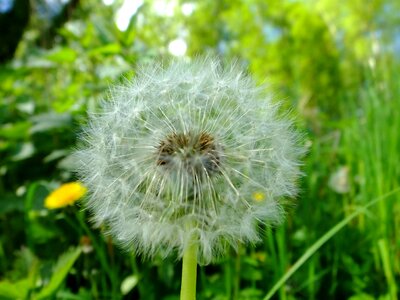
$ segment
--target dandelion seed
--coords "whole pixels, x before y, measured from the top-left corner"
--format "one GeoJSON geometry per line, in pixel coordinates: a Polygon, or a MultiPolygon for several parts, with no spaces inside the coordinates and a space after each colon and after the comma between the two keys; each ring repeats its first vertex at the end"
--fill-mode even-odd
{"type": "Polygon", "coordinates": [[[196,243],[196,255],[201,263],[207,263],[224,254],[229,247],[237,248],[239,243],[259,241],[258,222],[267,226],[279,223],[283,217],[283,211],[278,201],[283,197],[294,196],[296,192],[295,182],[299,175],[298,160],[303,151],[297,145],[298,136],[293,130],[290,122],[277,117],[278,106],[236,66],[222,67],[221,63],[213,59],[194,59],[191,63],[176,61],[165,68],[159,64],[141,68],[133,81],[112,88],[109,100],[103,102],[101,112],[90,116],[89,124],[82,136],[83,146],[75,155],[80,163],[79,174],[89,190],[87,206],[93,214],[94,222],[107,224],[111,235],[125,248],[147,256],[175,254],[179,259],[196,243]]]}

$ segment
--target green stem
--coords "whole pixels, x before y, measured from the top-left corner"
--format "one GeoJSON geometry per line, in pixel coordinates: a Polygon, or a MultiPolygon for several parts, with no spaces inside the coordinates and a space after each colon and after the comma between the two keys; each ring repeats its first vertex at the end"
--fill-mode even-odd
{"type": "Polygon", "coordinates": [[[192,239],[191,243],[185,251],[183,256],[182,269],[182,274],[181,289],[180,300],[196,300],[196,288],[197,266],[197,255],[198,245],[196,241],[192,239]]]}

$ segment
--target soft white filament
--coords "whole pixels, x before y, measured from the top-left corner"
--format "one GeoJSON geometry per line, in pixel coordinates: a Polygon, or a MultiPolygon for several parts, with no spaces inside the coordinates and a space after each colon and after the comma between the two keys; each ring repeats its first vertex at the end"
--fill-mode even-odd
{"type": "Polygon", "coordinates": [[[194,232],[199,238],[199,260],[205,264],[225,252],[228,245],[237,247],[238,243],[259,241],[257,223],[270,224],[280,222],[283,213],[278,199],[296,194],[295,182],[299,174],[298,161],[301,150],[296,146],[297,136],[291,128],[291,123],[276,117],[277,106],[236,66],[222,67],[219,61],[207,58],[189,62],[175,61],[165,68],[159,64],[142,67],[133,81],[112,88],[109,100],[103,102],[101,113],[90,115],[89,125],[82,136],[85,145],[76,154],[81,166],[79,172],[90,191],[87,207],[93,212],[94,220],[99,223],[106,223],[115,239],[127,248],[148,256],[158,253],[165,255],[175,252],[180,258],[191,236],[194,232]],[[188,145],[180,148],[172,154],[160,150],[165,141],[179,135],[189,140],[188,145]],[[196,145],[197,137],[203,133],[213,141],[201,152],[196,145]],[[167,156],[165,161],[160,158],[160,153],[167,156]]]}

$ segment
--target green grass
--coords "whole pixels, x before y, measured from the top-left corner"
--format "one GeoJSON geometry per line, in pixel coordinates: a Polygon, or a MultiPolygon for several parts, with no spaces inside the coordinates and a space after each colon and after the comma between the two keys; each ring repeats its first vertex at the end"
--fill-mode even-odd
{"type": "MultiPolygon", "coordinates": [[[[366,212],[367,208],[369,208],[374,205],[378,204],[378,205],[389,197],[396,194],[400,192],[400,187],[391,192],[371,201],[365,205],[359,208],[351,214],[337,224],[327,232],[307,249],[305,252],[290,268],[269,291],[267,295],[264,298],[264,300],[268,300],[289,280],[292,275],[298,271],[300,267],[305,264],[308,259],[313,255],[326,243],[345,226],[349,224],[350,221],[357,217],[361,214],[366,212]]],[[[396,299],[396,286],[392,276],[390,276],[391,281],[388,281],[390,291],[392,292],[392,288],[394,289],[394,293],[390,294],[391,299],[396,299]],[[394,287],[390,286],[394,283],[394,287]]],[[[391,271],[387,269],[390,268],[389,261],[386,256],[382,261],[387,266],[384,266],[385,271],[385,275],[391,271]]],[[[308,277],[308,281],[314,281],[313,275],[312,273],[309,279],[308,277]]],[[[387,248],[384,248],[384,255],[386,255],[387,248]]],[[[378,243],[381,244],[381,239],[378,243]]]]}
{"type": "MultiPolygon", "coordinates": [[[[351,96],[347,96],[341,103],[344,113],[342,118],[324,123],[322,132],[316,134],[311,126],[306,142],[310,147],[303,168],[306,175],[302,180],[302,190],[294,206],[289,206],[287,221],[281,227],[265,230],[265,241],[255,247],[243,247],[218,264],[199,268],[198,299],[395,299],[399,299],[400,258],[399,254],[400,206],[399,200],[400,156],[399,130],[400,126],[400,87],[396,70],[385,69],[369,73],[364,86],[351,96]],[[336,182],[332,183],[332,176],[343,167],[349,171],[336,182]],[[339,192],[336,185],[345,185],[345,191],[339,192]]],[[[51,295],[55,299],[120,299],[132,297],[143,299],[178,299],[180,279],[180,263],[159,258],[152,262],[144,261],[116,248],[108,237],[103,236],[100,229],[93,229],[86,212],[77,207],[73,207],[50,212],[43,209],[43,199],[53,185],[43,181],[31,183],[22,199],[24,205],[21,210],[17,207],[2,213],[2,223],[7,230],[13,229],[25,246],[18,252],[18,244],[8,235],[1,235],[2,278],[0,282],[0,299],[13,299],[17,297],[39,299],[51,295]],[[15,221],[23,215],[23,226],[15,221]],[[60,267],[63,262],[68,261],[60,274],[60,267]],[[90,252],[83,251],[85,246],[89,246],[90,252]],[[88,241],[88,245],[82,242],[83,236],[88,241]],[[41,285],[37,285],[37,278],[41,278],[41,285]]]]}

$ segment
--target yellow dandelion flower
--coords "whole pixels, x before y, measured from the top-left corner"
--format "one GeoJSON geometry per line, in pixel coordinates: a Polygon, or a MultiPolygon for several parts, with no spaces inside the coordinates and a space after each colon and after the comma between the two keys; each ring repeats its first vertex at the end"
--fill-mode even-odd
{"type": "Polygon", "coordinates": [[[266,196],[265,193],[258,191],[256,193],[255,191],[252,195],[253,200],[257,201],[255,202],[260,202],[264,200],[265,200],[266,196]]]}
{"type": "Polygon", "coordinates": [[[62,185],[58,188],[49,194],[45,200],[44,206],[49,209],[55,209],[64,207],[68,205],[71,205],[85,194],[87,190],[81,183],[77,182],[67,183],[62,185]]]}

